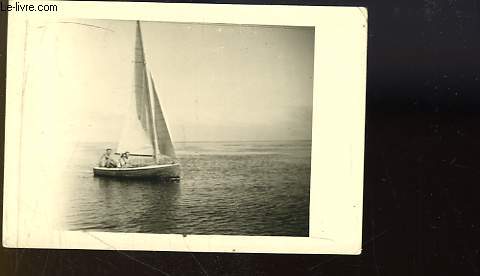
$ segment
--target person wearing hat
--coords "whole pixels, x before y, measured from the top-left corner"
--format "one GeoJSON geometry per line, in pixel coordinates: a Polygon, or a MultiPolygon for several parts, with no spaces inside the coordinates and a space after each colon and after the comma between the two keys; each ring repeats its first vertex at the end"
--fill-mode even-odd
{"type": "Polygon", "coordinates": [[[101,157],[99,161],[99,166],[101,167],[114,168],[116,167],[116,163],[112,155],[112,149],[108,148],[107,147],[106,151],[101,157]]]}

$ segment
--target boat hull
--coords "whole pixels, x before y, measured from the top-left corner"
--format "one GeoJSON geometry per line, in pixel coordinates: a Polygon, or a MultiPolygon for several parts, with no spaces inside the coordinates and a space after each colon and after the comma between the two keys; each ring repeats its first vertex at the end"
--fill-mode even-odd
{"type": "Polygon", "coordinates": [[[139,167],[127,168],[116,168],[94,167],[93,172],[95,176],[115,177],[122,178],[180,178],[180,165],[177,163],[173,164],[159,165],[152,165],[139,167]]]}

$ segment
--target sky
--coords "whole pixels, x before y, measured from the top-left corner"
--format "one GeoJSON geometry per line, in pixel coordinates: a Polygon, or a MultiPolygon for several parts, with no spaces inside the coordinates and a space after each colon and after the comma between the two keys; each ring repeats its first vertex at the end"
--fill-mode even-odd
{"type": "MultiPolygon", "coordinates": [[[[173,141],[230,141],[253,140],[286,140],[311,139],[313,76],[314,28],[300,27],[166,23],[160,22],[141,22],[147,64],[152,73],[160,101],[173,141]]],[[[91,20],[62,20],[62,22],[50,21],[32,22],[28,24],[25,64],[26,68],[25,119],[29,124],[45,124],[43,131],[73,137],[78,142],[115,141],[120,135],[133,87],[133,61],[135,30],[135,21],[91,20]]]]}

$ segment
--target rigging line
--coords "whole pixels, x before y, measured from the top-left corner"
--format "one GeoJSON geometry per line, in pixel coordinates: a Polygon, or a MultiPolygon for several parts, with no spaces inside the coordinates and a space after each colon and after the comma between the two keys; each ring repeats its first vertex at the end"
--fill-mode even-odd
{"type": "Polygon", "coordinates": [[[93,28],[102,29],[107,31],[114,32],[112,29],[107,28],[95,25],[82,23],[76,22],[64,21],[59,22],[57,23],[66,24],[73,24],[85,26],[93,28]]]}

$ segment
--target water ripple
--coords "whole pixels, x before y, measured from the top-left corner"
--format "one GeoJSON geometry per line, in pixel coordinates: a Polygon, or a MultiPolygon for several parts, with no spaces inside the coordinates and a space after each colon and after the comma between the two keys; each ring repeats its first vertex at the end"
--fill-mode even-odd
{"type": "Polygon", "coordinates": [[[310,142],[257,143],[236,142],[234,143],[184,143],[176,145],[183,175],[180,181],[172,182],[120,180],[93,177],[91,172],[92,160],[96,160],[103,146],[102,144],[89,144],[78,150],[80,164],[73,164],[65,177],[73,180],[68,184],[71,189],[68,211],[65,219],[70,230],[88,230],[118,232],[163,233],[297,236],[308,236],[309,181],[310,169],[310,142]]]}

